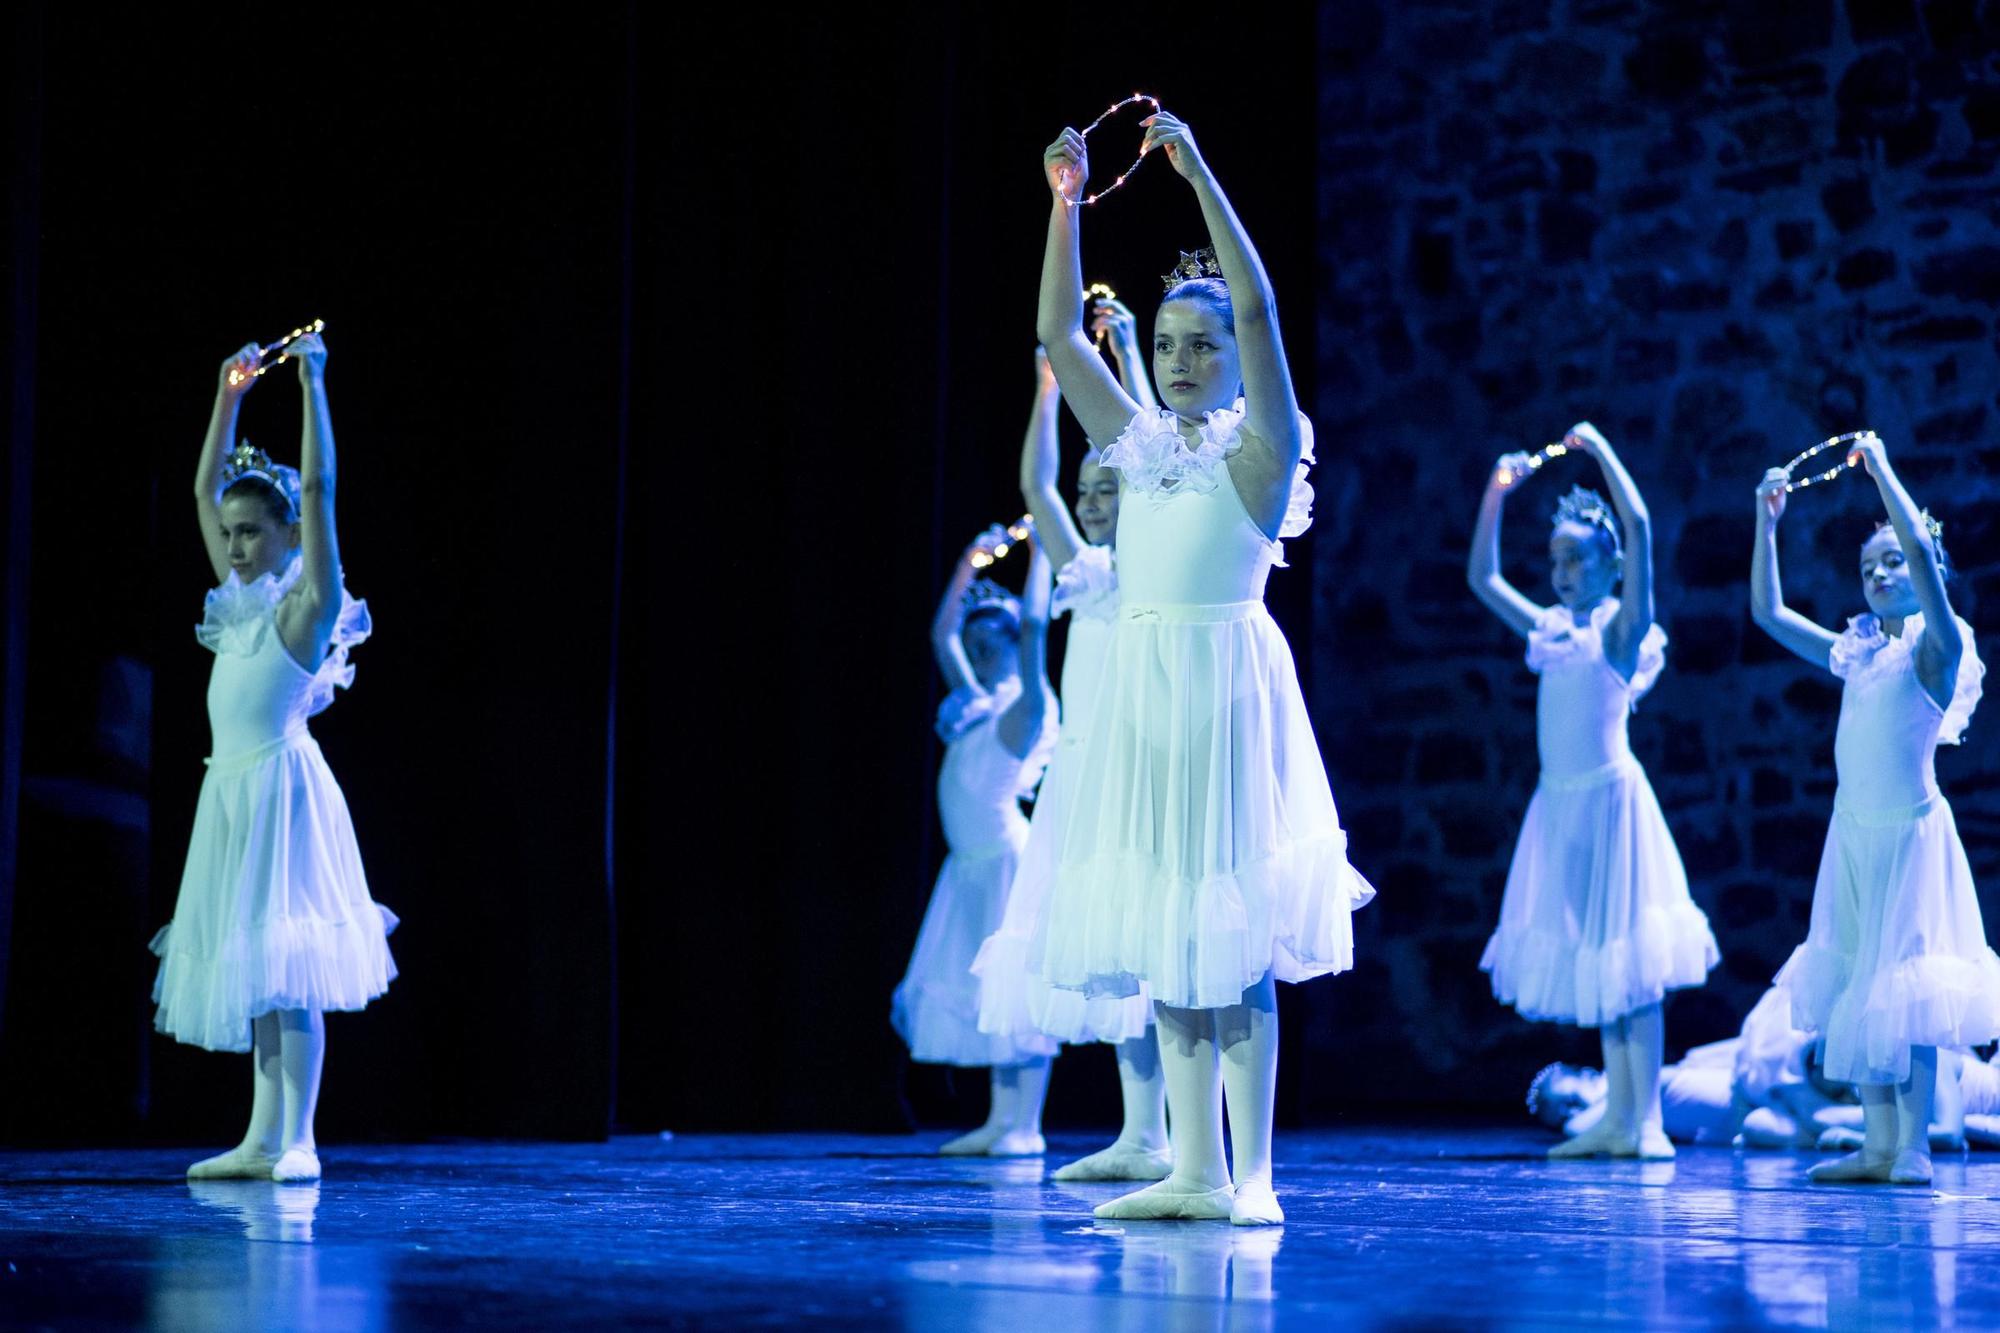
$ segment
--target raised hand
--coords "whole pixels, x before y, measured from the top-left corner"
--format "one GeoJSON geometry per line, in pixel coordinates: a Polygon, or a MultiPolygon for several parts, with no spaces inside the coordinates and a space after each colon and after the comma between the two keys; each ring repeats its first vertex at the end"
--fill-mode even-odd
{"type": "Polygon", "coordinates": [[[1164,150],[1170,163],[1176,172],[1191,182],[1206,178],[1208,170],[1188,125],[1170,112],[1162,111],[1140,122],[1147,128],[1141,147],[1141,156],[1157,147],[1164,150]]]}
{"type": "Polygon", "coordinates": [[[1496,461],[1488,483],[1489,490],[1503,495],[1514,489],[1534,471],[1528,454],[1524,452],[1514,452],[1502,456],[1496,461]]]}
{"type": "Polygon", "coordinates": [[[327,358],[327,349],[321,335],[307,332],[286,346],[286,355],[298,364],[298,375],[301,386],[309,386],[315,381],[323,377],[327,358]]]}
{"type": "Polygon", "coordinates": [[[1848,459],[1850,466],[1858,463],[1866,469],[1871,477],[1879,481],[1884,475],[1887,463],[1885,442],[1878,436],[1871,434],[1857,439],[1849,450],[1848,459]]]}
{"type": "Polygon", "coordinates": [[[1108,338],[1113,345],[1120,348],[1136,340],[1136,318],[1131,310],[1121,301],[1115,298],[1099,298],[1094,301],[1088,329],[1095,338],[1108,338]]]}
{"type": "Polygon", "coordinates": [[[1074,204],[1080,199],[1089,177],[1087,149],[1082,134],[1070,127],[1065,127],[1057,139],[1045,149],[1043,161],[1046,180],[1052,192],[1066,202],[1074,204]]]}
{"type": "Polygon", "coordinates": [[[968,544],[961,556],[961,562],[975,568],[984,568],[992,563],[998,548],[1011,545],[1013,541],[1004,526],[995,524],[987,528],[968,544]]]}
{"type": "Polygon", "coordinates": [[[1605,438],[1588,420],[1576,424],[1565,435],[1564,442],[1568,447],[1593,457],[1601,456],[1599,451],[1609,447],[1605,438]]]}
{"type": "Polygon", "coordinates": [[[1785,511],[1788,499],[1786,490],[1791,478],[1784,468],[1775,467],[1768,470],[1758,485],[1756,493],[1760,506],[1760,516],[1775,524],[1785,511]]]}
{"type": "Polygon", "coordinates": [[[248,343],[224,360],[218,372],[218,388],[222,393],[238,398],[247,393],[256,381],[261,349],[256,343],[248,343]]]}

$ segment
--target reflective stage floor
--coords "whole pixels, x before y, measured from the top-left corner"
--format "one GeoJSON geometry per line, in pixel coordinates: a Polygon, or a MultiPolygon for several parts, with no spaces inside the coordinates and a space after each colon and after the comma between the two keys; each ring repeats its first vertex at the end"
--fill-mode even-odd
{"type": "MultiPolygon", "coordinates": [[[[630,1326],[1160,1330],[1772,1325],[1814,1327],[2000,1327],[2000,1155],[1940,1161],[1934,1189],[1808,1187],[1806,1157],[1687,1148],[1675,1164],[1546,1164],[1544,1136],[1524,1129],[1281,1132],[1278,1182],[1290,1223],[1259,1231],[1220,1224],[1097,1224],[1089,1207],[1123,1187],[1052,1185],[1038,1162],[931,1157],[940,1135],[899,1138],[824,1135],[621,1138],[603,1146],[475,1143],[328,1148],[320,1186],[184,1182],[188,1151],[0,1152],[0,1326],[211,1329],[630,1326]]],[[[1049,1165],[1100,1144],[1089,1137],[1057,1136],[1049,1165]]]]}

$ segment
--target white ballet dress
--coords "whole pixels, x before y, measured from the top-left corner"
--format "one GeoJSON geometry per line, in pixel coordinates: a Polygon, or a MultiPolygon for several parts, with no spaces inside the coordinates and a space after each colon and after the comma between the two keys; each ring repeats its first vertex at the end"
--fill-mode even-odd
{"type": "Polygon", "coordinates": [[[939,732],[948,741],[938,780],[938,804],[948,848],[917,937],[906,974],[893,994],[891,1020],[915,1061],[969,1067],[1014,1066],[1055,1053],[1056,1041],[1032,1030],[987,1034],[979,1029],[980,985],[970,969],[983,941],[999,927],[1029,829],[1019,801],[1034,791],[1055,744],[1054,701],[1049,700],[1048,723],[1025,759],[1009,752],[998,737],[997,719],[1020,697],[1022,683],[1012,676],[991,693],[953,693],[939,710],[939,732]]]}
{"type": "Polygon", "coordinates": [[[1898,1084],[1910,1075],[1910,1046],[1970,1047],[2000,1037],[2000,960],[1987,944],[1969,863],[1950,807],[1936,786],[1933,757],[1937,743],[1958,744],[1980,697],[1983,671],[1968,624],[1955,622],[1964,646],[1951,706],[1942,710],[1918,680],[1914,656],[1924,619],[1912,615],[1898,638],[1888,638],[1877,616],[1855,617],[1830,650],[1830,669],[1845,682],[1835,745],[1838,790],[1817,878],[1808,936],[1779,973],[1777,984],[1789,991],[1797,1024],[1824,1037],[1823,1073],[1832,1082],[1898,1084]]]}
{"type": "Polygon", "coordinates": [[[302,563],[296,556],[285,570],[243,585],[234,573],[209,595],[196,639],[215,654],[207,701],[213,739],[173,919],[151,942],[160,963],[153,991],[158,1031],[217,1052],[251,1050],[251,1020],[274,1010],[358,1010],[385,991],[396,970],[385,940],[397,919],[371,899],[345,799],[306,724],[355,676],[346,654],[371,631],[366,604],[346,595],[323,660],[309,671],[286,649],[276,623],[276,607],[301,576],[302,563]]]}
{"type": "Polygon", "coordinates": [[[973,968],[980,981],[979,1027],[984,1033],[1043,1033],[1065,1043],[1120,1042],[1143,1035],[1153,1019],[1149,994],[1091,996],[1052,986],[1030,970],[1028,957],[1035,927],[1053,877],[1061,825],[1074,798],[1066,792],[1077,770],[1077,759],[1090,728],[1090,710],[1119,603],[1115,558],[1109,547],[1085,546],[1058,573],[1051,614],[1071,617],[1061,680],[1061,724],[1058,742],[1035,804],[1027,842],[1007,903],[1001,927],[982,944],[973,968]]]}
{"type": "MultiPolygon", "coordinates": [[[[1239,445],[1241,407],[1208,414],[1192,449],[1169,412],[1141,412],[1101,457],[1122,481],[1117,543],[1121,600],[1072,776],[1065,776],[1054,866],[1030,947],[1029,966],[1052,985],[1093,995],[1151,995],[1158,1003],[1185,1008],[1230,1007],[1268,974],[1288,983],[1348,969],[1354,959],[1351,914],[1375,893],[1354,869],[1286,640],[1261,601],[1267,575],[1283,549],[1255,525],[1238,494],[1226,461],[1239,445]]],[[[1303,532],[1310,522],[1310,429],[1280,538],[1303,532]]]]}
{"type": "Polygon", "coordinates": [[[1684,867],[1644,770],[1629,749],[1628,716],[1664,669],[1665,634],[1656,623],[1647,629],[1629,682],[1605,658],[1602,633],[1619,608],[1616,599],[1605,599],[1579,625],[1573,612],[1560,605],[1543,610],[1528,637],[1526,664],[1540,675],[1537,715],[1541,776],[1527,811],[1506,882],[1498,923],[1481,960],[1497,998],[1530,1019],[1598,1027],[1660,1001],[1667,990],[1701,985],[1720,954],[1706,918],[1690,897],[1684,867]]]}

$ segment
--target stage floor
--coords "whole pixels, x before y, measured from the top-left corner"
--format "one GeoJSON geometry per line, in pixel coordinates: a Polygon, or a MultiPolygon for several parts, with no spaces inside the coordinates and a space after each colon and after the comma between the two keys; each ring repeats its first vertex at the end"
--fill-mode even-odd
{"type": "MultiPolygon", "coordinates": [[[[0,1325],[249,1329],[621,1325],[906,1327],[914,1330],[1347,1328],[1779,1325],[1814,1327],[2000,1327],[2000,1156],[1940,1161],[1934,1190],[1808,1187],[1808,1157],[1690,1149],[1674,1164],[1547,1164],[1544,1136],[1521,1130],[1342,1130],[1280,1135],[1279,1187],[1291,1220],[1284,1228],[1094,1223],[1089,1208],[1121,1187],[1051,1185],[1040,1162],[938,1158],[925,1152],[941,1139],[821,1135],[622,1138],[603,1145],[484,1143],[329,1148],[320,1186],[184,1182],[185,1151],[0,1152],[0,1325]]],[[[1050,1164],[1099,1144],[1058,1135],[1050,1164]]]]}

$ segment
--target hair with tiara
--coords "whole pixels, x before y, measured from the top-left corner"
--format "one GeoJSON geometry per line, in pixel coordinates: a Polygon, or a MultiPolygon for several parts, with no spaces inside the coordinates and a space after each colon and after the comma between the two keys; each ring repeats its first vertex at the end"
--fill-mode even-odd
{"type": "Polygon", "coordinates": [[[1161,305],[1180,300],[1195,300],[1204,302],[1214,309],[1230,333],[1234,335],[1233,303],[1213,247],[1202,247],[1194,252],[1181,251],[1179,261],[1169,273],[1162,276],[1164,290],[1161,305]]]}
{"type": "Polygon", "coordinates": [[[987,578],[973,580],[967,589],[964,600],[963,626],[970,626],[976,618],[987,618],[1005,622],[1011,632],[1018,632],[1021,618],[1020,604],[1017,598],[1000,585],[987,578]]]}
{"type": "MultiPolygon", "coordinates": [[[[1947,552],[1942,539],[1943,524],[1926,509],[1920,510],[1920,518],[1929,537],[1938,566],[1941,579],[1948,582],[1955,579],[1957,571],[1947,552]]],[[[1893,531],[1893,523],[1886,519],[1877,521],[1870,539],[1884,530],[1893,531]]]]}
{"type": "Polygon", "coordinates": [[[1592,490],[1578,485],[1558,501],[1551,519],[1552,525],[1559,527],[1565,523],[1575,523],[1600,531],[1603,535],[1607,553],[1614,560],[1622,558],[1622,543],[1616,519],[1606,500],[1592,490]]]}
{"type": "Polygon", "coordinates": [[[301,511],[301,485],[298,470],[274,462],[266,452],[254,447],[247,439],[240,442],[223,463],[217,499],[218,504],[233,491],[255,496],[269,506],[283,525],[297,522],[301,511]]]}

